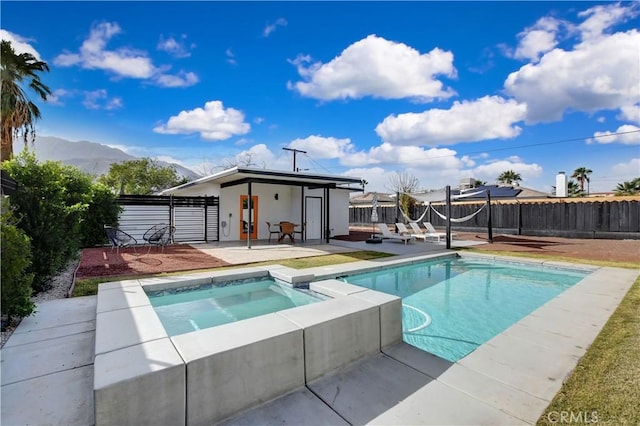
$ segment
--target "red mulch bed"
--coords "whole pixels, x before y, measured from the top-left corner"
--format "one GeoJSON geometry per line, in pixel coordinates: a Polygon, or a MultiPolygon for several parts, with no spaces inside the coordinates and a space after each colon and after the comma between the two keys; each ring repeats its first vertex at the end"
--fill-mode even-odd
{"type": "MultiPolygon", "coordinates": [[[[513,235],[495,235],[493,244],[482,245],[472,247],[478,250],[501,251],[507,251],[558,256],[580,259],[631,263],[636,262],[640,265],[640,240],[583,239],[577,239],[554,237],[544,237],[513,235]]],[[[475,239],[487,240],[485,235],[475,235],[475,239]]]]}
{"type": "Polygon", "coordinates": [[[148,247],[126,248],[119,251],[113,250],[109,247],[101,248],[89,248],[83,249],[80,264],[76,276],[78,278],[89,278],[153,274],[212,268],[229,265],[229,263],[208,255],[186,244],[166,246],[164,252],[159,248],[153,246],[148,254],[148,247]]]}
{"type": "MultiPolygon", "coordinates": [[[[566,257],[578,259],[636,263],[640,264],[640,240],[585,239],[581,239],[498,234],[494,235],[493,244],[488,244],[473,246],[474,250],[491,251],[505,251],[566,257]]],[[[366,241],[374,231],[371,227],[351,227],[349,235],[334,238],[350,241],[366,241]]],[[[487,233],[474,233],[454,231],[459,239],[471,241],[487,241],[487,233]]]]}

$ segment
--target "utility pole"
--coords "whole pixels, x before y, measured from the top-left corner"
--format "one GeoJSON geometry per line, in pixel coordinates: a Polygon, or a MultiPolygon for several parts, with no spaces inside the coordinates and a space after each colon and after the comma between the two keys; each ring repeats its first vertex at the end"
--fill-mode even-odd
{"type": "Polygon", "coordinates": [[[299,153],[307,153],[306,151],[295,149],[284,147],[281,149],[288,151],[292,151],[293,153],[293,171],[295,172],[297,171],[296,164],[296,154],[299,153]]]}

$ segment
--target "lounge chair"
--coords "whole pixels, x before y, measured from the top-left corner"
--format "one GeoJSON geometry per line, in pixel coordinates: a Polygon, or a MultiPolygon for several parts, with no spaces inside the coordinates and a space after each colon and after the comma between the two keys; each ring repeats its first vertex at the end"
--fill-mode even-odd
{"type": "Polygon", "coordinates": [[[434,238],[438,241],[440,241],[440,237],[445,236],[446,236],[446,233],[436,232],[429,232],[422,229],[417,222],[409,222],[409,224],[414,232],[417,234],[422,234],[424,237],[426,243],[428,237],[429,238],[434,238]]]}
{"type": "Polygon", "coordinates": [[[408,235],[413,238],[416,239],[423,239],[426,243],[426,237],[424,232],[415,232],[415,230],[411,231],[408,229],[404,223],[396,223],[397,229],[398,227],[399,234],[404,235],[408,235]]]}
{"type": "Polygon", "coordinates": [[[423,222],[423,224],[427,230],[427,233],[431,236],[437,238],[438,243],[442,237],[446,237],[446,232],[440,232],[436,231],[436,230],[430,222],[423,222]]]}
{"type": "Polygon", "coordinates": [[[392,233],[389,229],[387,225],[382,223],[377,223],[377,225],[382,235],[382,239],[392,239],[404,241],[405,244],[410,240],[413,238],[409,235],[403,235],[396,233],[392,233]]]}

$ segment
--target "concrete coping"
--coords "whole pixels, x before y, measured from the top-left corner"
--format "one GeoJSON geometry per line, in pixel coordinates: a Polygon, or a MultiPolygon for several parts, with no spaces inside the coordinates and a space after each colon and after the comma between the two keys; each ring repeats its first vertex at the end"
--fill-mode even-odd
{"type": "Polygon", "coordinates": [[[144,306],[139,306],[97,313],[96,321],[95,356],[104,353],[150,341],[169,337],[157,314],[151,304],[144,306]]]}
{"type": "Polygon", "coordinates": [[[95,359],[94,389],[98,390],[120,382],[126,381],[147,374],[184,364],[182,359],[168,338],[164,338],[131,346],[110,352],[98,354],[95,359]]]}
{"type": "Polygon", "coordinates": [[[362,292],[367,290],[366,288],[359,286],[347,283],[334,279],[324,280],[311,282],[309,286],[310,290],[318,292],[333,297],[339,297],[348,296],[352,294],[362,292]]]}
{"type": "Polygon", "coordinates": [[[271,313],[257,317],[204,329],[171,337],[173,343],[186,363],[220,353],[228,351],[276,336],[302,330],[293,323],[275,313],[271,313]]]}
{"type": "Polygon", "coordinates": [[[318,303],[307,305],[292,309],[276,312],[302,328],[306,328],[339,318],[354,314],[364,310],[378,308],[373,303],[360,299],[349,297],[341,297],[318,303]]]}
{"type": "Polygon", "coordinates": [[[487,261],[497,261],[512,264],[532,265],[558,269],[571,270],[581,272],[592,272],[601,268],[597,266],[577,264],[573,263],[556,261],[552,261],[541,259],[524,258],[515,256],[494,255],[478,253],[460,253],[458,257],[470,259],[479,259],[487,261]]]}
{"type": "Polygon", "coordinates": [[[304,271],[313,274],[316,280],[335,278],[335,277],[348,274],[350,275],[377,271],[383,269],[396,266],[408,265],[433,260],[437,260],[445,258],[455,258],[459,257],[457,253],[447,253],[427,254],[418,256],[412,255],[395,256],[389,259],[367,260],[350,263],[328,266],[314,268],[310,268],[304,271]]]}

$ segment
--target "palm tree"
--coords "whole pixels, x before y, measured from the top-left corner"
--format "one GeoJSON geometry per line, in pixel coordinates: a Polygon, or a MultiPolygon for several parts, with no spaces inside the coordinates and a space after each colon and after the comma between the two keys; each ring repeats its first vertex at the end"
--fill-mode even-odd
{"type": "Polygon", "coordinates": [[[635,195],[640,194],[640,176],[630,181],[626,181],[622,183],[618,183],[615,189],[615,194],[618,196],[631,195],[635,195]]]}
{"type": "Polygon", "coordinates": [[[11,158],[13,153],[13,137],[19,135],[23,137],[26,145],[29,138],[35,138],[35,121],[41,117],[40,111],[35,104],[31,102],[20,84],[25,80],[29,80],[28,85],[42,100],[46,100],[51,91],[48,87],[41,82],[38,72],[49,71],[47,63],[39,60],[30,53],[16,54],[9,41],[1,40],[0,52],[2,60],[0,73],[1,83],[0,89],[1,97],[1,139],[0,160],[7,160],[11,158]]]}
{"type": "Polygon", "coordinates": [[[502,172],[496,180],[500,183],[504,183],[510,185],[514,183],[517,185],[522,179],[520,174],[512,170],[508,170],[503,172],[502,172]]]}
{"type": "MultiPolygon", "coordinates": [[[[584,194],[584,183],[587,182],[587,185],[590,181],[589,175],[592,173],[592,170],[588,169],[584,167],[580,167],[576,169],[575,169],[571,177],[575,178],[578,182],[580,187],[580,191],[584,194]]],[[[587,194],[588,196],[589,192],[587,189],[587,194]]]]}
{"type": "Polygon", "coordinates": [[[570,197],[580,197],[584,196],[584,191],[582,190],[577,182],[573,180],[569,180],[567,183],[567,195],[570,197]]]}

